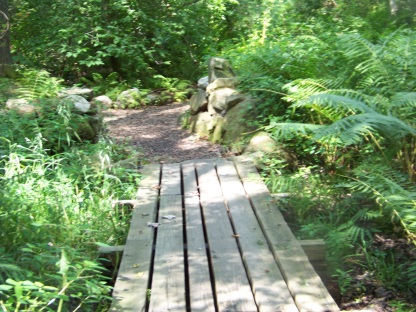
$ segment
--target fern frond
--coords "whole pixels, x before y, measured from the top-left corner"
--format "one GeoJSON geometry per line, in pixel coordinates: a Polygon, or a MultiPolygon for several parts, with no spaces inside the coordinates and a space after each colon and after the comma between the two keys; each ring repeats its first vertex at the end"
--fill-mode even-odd
{"type": "Polygon", "coordinates": [[[289,95],[283,98],[285,101],[292,102],[303,100],[307,98],[312,95],[322,93],[327,91],[332,88],[337,88],[338,85],[336,80],[332,81],[333,80],[313,79],[298,79],[287,84],[283,86],[283,89],[287,91],[289,95]]]}
{"type": "Polygon", "coordinates": [[[389,113],[404,120],[405,120],[411,124],[415,125],[414,119],[416,116],[416,92],[401,92],[394,94],[391,98],[389,109],[389,113]]]}
{"type": "Polygon", "coordinates": [[[318,141],[324,140],[335,137],[338,138],[343,146],[347,146],[360,143],[367,136],[378,132],[384,137],[393,141],[400,139],[408,135],[416,136],[416,130],[399,119],[392,116],[387,116],[374,112],[349,116],[339,120],[328,126],[321,128],[319,131],[315,132],[314,139],[318,141]]]}
{"type": "Polygon", "coordinates": [[[369,240],[372,236],[372,233],[370,229],[366,227],[362,226],[360,226],[355,223],[358,220],[351,220],[351,221],[343,224],[337,229],[338,231],[343,233],[344,241],[345,239],[344,243],[346,243],[354,245],[354,244],[369,240]]]}
{"type": "Polygon", "coordinates": [[[359,85],[360,88],[366,87],[379,87],[393,85],[394,80],[391,73],[383,59],[384,45],[378,45],[374,44],[357,34],[350,34],[342,36],[339,42],[340,44],[340,48],[344,53],[346,57],[350,60],[350,64],[353,65],[355,70],[361,77],[359,85]]]}
{"type": "Polygon", "coordinates": [[[409,181],[406,175],[391,168],[385,165],[370,163],[365,163],[353,170],[356,176],[348,185],[349,189],[355,192],[359,192],[371,199],[380,207],[380,211],[389,216],[392,222],[401,224],[404,230],[411,238],[416,239],[416,188],[414,184],[409,181]]]}
{"type": "Polygon", "coordinates": [[[59,91],[60,91],[64,88],[61,86],[62,80],[50,76],[48,72],[44,70],[39,71],[33,70],[28,70],[23,73],[23,77],[18,80],[19,87],[18,87],[17,91],[19,98],[29,99],[47,98],[56,97],[59,91]]]}
{"type": "MultiPolygon", "coordinates": [[[[338,112],[342,112],[345,114],[350,113],[374,113],[375,111],[365,103],[363,102],[364,96],[358,92],[350,91],[346,90],[342,91],[340,89],[339,93],[342,94],[344,92],[345,95],[329,94],[327,93],[317,94],[313,95],[306,99],[298,102],[292,105],[292,107],[307,107],[313,105],[317,105],[338,112]]],[[[335,93],[337,91],[330,91],[335,93]]]]}
{"type": "Polygon", "coordinates": [[[303,135],[307,136],[321,128],[326,126],[319,125],[300,123],[278,123],[272,121],[269,125],[264,127],[263,129],[271,133],[275,138],[282,139],[290,139],[296,136],[303,135]]]}

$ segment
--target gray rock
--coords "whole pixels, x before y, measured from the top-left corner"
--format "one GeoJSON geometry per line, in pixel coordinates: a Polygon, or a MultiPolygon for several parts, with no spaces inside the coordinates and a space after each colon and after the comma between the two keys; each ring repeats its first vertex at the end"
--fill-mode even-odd
{"type": "Polygon", "coordinates": [[[153,105],[157,103],[159,99],[160,95],[159,93],[155,92],[151,92],[146,95],[146,99],[145,100],[147,105],[153,105]]]}
{"type": "Polygon", "coordinates": [[[142,106],[143,102],[139,89],[135,88],[132,89],[124,91],[118,96],[116,101],[114,105],[115,108],[120,108],[124,109],[129,108],[139,108],[142,106]]]}
{"type": "Polygon", "coordinates": [[[254,110],[256,106],[256,102],[251,99],[247,99],[234,107],[229,110],[224,118],[224,124],[222,128],[223,134],[222,138],[222,142],[226,144],[231,146],[234,152],[241,153],[243,149],[242,143],[246,137],[248,133],[256,129],[248,123],[254,118],[253,110],[254,110]]]}
{"type": "Polygon", "coordinates": [[[210,93],[217,89],[224,88],[235,88],[238,84],[238,79],[235,77],[231,77],[233,78],[219,78],[215,80],[207,86],[206,90],[209,94],[210,93]]]}
{"type": "Polygon", "coordinates": [[[227,111],[247,99],[247,97],[241,94],[237,93],[233,94],[232,94],[226,98],[226,108],[225,110],[227,111]]]}
{"type": "Polygon", "coordinates": [[[191,115],[195,115],[199,113],[200,112],[207,111],[208,103],[207,96],[205,91],[201,89],[198,89],[197,93],[196,93],[191,97],[190,102],[190,111],[191,115]]]}
{"type": "Polygon", "coordinates": [[[28,115],[33,114],[37,111],[35,105],[29,103],[29,101],[25,99],[8,99],[6,103],[6,108],[10,110],[16,111],[19,115],[28,115]]]}
{"type": "Polygon", "coordinates": [[[229,61],[225,59],[216,57],[214,57],[209,60],[208,68],[209,66],[209,82],[211,83],[215,81],[216,79],[221,78],[228,78],[235,77],[235,75],[229,61]]]}
{"type": "Polygon", "coordinates": [[[191,128],[192,132],[197,134],[202,138],[204,138],[209,139],[211,136],[217,124],[219,119],[223,118],[218,115],[213,115],[208,112],[203,112],[191,117],[191,128]]]}
{"type": "Polygon", "coordinates": [[[91,108],[91,103],[90,103],[83,97],[79,95],[70,95],[62,99],[73,104],[75,109],[83,113],[87,113],[91,108]]]}
{"type": "Polygon", "coordinates": [[[262,131],[257,133],[251,138],[251,139],[248,145],[245,147],[244,152],[245,153],[263,152],[264,153],[272,153],[279,149],[278,145],[277,145],[276,141],[273,140],[267,132],[262,131]]]}
{"type": "Polygon", "coordinates": [[[76,87],[71,88],[67,89],[66,89],[62,91],[57,95],[62,98],[66,97],[70,95],[78,95],[83,97],[88,100],[92,100],[93,96],[93,91],[92,89],[76,87]]]}
{"type": "Polygon", "coordinates": [[[198,81],[197,85],[199,89],[201,89],[205,90],[207,87],[209,83],[209,77],[207,76],[200,78],[198,81]]]}
{"type": "Polygon", "coordinates": [[[106,109],[110,108],[113,104],[113,101],[109,97],[105,95],[100,95],[102,96],[98,96],[94,98],[93,98],[92,102],[97,105],[102,107],[102,108],[106,109]]]}
{"type": "MultiPolygon", "coordinates": [[[[208,106],[214,108],[216,112],[221,112],[228,109],[227,108],[228,97],[237,93],[238,92],[234,89],[230,88],[222,88],[214,91],[210,93],[209,97],[208,106]]],[[[210,111],[209,108],[208,111],[210,111]]]]}

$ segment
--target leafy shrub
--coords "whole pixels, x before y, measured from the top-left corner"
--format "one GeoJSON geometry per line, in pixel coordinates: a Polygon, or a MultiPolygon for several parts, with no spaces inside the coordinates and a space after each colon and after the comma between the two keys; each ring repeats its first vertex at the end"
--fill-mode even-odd
{"type": "Polygon", "coordinates": [[[93,73],[91,80],[82,77],[82,81],[88,86],[93,89],[95,95],[106,95],[114,101],[121,92],[132,87],[125,81],[120,79],[120,75],[116,72],[112,72],[105,77],[99,73],[93,73]]]}
{"type": "Polygon", "coordinates": [[[155,88],[161,90],[157,90],[161,93],[156,100],[156,105],[162,105],[173,101],[177,102],[181,102],[185,100],[189,96],[192,91],[191,84],[188,80],[181,80],[177,78],[169,78],[159,75],[153,76],[155,88]]]}

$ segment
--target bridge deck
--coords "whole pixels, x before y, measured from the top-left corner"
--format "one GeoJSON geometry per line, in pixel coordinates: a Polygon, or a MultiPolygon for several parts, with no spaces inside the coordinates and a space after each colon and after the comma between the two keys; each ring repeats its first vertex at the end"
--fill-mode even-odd
{"type": "Polygon", "coordinates": [[[192,161],[179,164],[146,165],[143,170],[143,178],[137,196],[138,202],[134,208],[133,217],[113,295],[114,301],[111,311],[236,311],[309,311],[314,312],[339,310],[281,215],[255,167],[249,162],[235,162],[223,159],[192,161]]]}

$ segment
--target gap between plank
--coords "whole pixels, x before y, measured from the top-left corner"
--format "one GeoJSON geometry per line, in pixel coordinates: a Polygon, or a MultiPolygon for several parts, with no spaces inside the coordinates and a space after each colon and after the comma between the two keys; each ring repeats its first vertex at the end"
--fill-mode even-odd
{"type": "Polygon", "coordinates": [[[215,282],[215,276],[213,268],[213,264],[212,262],[210,249],[207,231],[205,221],[205,217],[203,208],[201,202],[201,198],[199,188],[199,179],[198,172],[194,163],[194,168],[196,179],[198,190],[199,203],[201,219],[202,223],[204,237],[205,243],[205,249],[208,262],[209,266],[209,271],[214,303],[215,307],[215,311],[217,312],[219,311],[218,304],[216,289],[215,282]]]}
{"type": "MultiPolygon", "coordinates": [[[[152,248],[151,262],[149,273],[148,285],[147,289],[148,293],[146,293],[146,304],[145,311],[147,312],[149,311],[150,299],[152,287],[152,283],[154,267],[155,253],[156,249],[157,233],[157,228],[153,228],[154,233],[153,237],[152,248]]],[[[162,165],[160,165],[159,168],[159,182],[157,186],[154,188],[158,188],[157,205],[156,210],[155,223],[158,223],[159,219],[160,197],[160,193],[161,187],[160,189],[162,178],[162,165]]]]}
{"type": "MultiPolygon", "coordinates": [[[[253,286],[252,279],[250,275],[249,269],[245,260],[243,251],[240,243],[238,238],[238,234],[235,227],[232,217],[232,213],[230,209],[225,195],[223,191],[222,187],[221,187],[221,191],[223,196],[223,200],[227,209],[227,212],[228,216],[236,242],[240,257],[242,261],[246,276],[250,286],[250,288],[254,298],[255,298],[254,288],[253,286]]],[[[218,168],[216,162],[215,165],[215,169],[218,180],[221,186],[221,184],[221,180],[218,172],[218,168]]],[[[257,301],[256,300],[254,301],[257,307],[257,309],[259,309],[257,301]]],[[[234,162],[231,162],[234,168],[237,170],[235,167],[234,162]]],[[[250,200],[250,204],[251,206],[251,202],[250,200]]],[[[247,193],[246,196],[247,198],[247,193]]]]}
{"type": "Polygon", "coordinates": [[[183,236],[183,245],[184,259],[184,263],[185,273],[184,271],[185,279],[185,298],[187,311],[191,311],[190,289],[189,280],[189,269],[188,258],[187,237],[186,225],[187,227],[186,217],[185,194],[185,193],[183,173],[182,169],[182,165],[180,165],[181,190],[182,198],[182,217],[183,223],[182,221],[183,228],[182,226],[183,236]]]}

